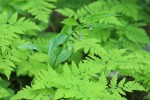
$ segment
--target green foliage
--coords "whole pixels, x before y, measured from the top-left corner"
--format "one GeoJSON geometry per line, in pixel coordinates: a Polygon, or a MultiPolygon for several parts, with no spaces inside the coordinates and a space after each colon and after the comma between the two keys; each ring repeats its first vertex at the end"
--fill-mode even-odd
{"type": "Polygon", "coordinates": [[[25,34],[27,31],[32,30],[37,30],[39,29],[37,25],[33,22],[32,22],[29,20],[25,20],[25,18],[24,17],[20,18],[17,21],[18,15],[17,13],[16,13],[11,16],[11,18],[8,18],[8,16],[6,12],[4,12],[0,14],[0,18],[2,19],[0,23],[0,29],[1,27],[0,34],[1,39],[0,37],[1,46],[0,44],[1,56],[1,65],[0,70],[2,70],[5,75],[9,78],[9,77],[11,73],[11,72],[15,66],[14,62],[20,62],[20,58],[17,54],[19,53],[17,48],[20,44],[21,43],[25,42],[21,40],[19,36],[19,34],[25,34]]]}
{"type": "Polygon", "coordinates": [[[149,6],[150,4],[148,0],[103,0],[87,0],[79,1],[73,0],[68,2],[67,0],[20,0],[22,1],[14,0],[0,0],[0,75],[1,76],[0,83],[0,99],[6,100],[10,99],[15,100],[29,99],[38,100],[113,100],[121,100],[134,99],[137,91],[145,96],[139,97],[142,99],[149,99],[150,81],[150,58],[149,47],[150,43],[149,32],[149,6]],[[22,76],[24,76],[28,79],[23,80],[22,76]],[[59,22],[54,21],[58,19],[59,22]],[[133,95],[132,98],[128,96],[133,95]],[[30,84],[26,84],[27,81],[30,84]]]}
{"type": "Polygon", "coordinates": [[[58,1],[56,0],[26,0],[28,1],[23,2],[25,1],[19,1],[24,3],[22,3],[23,5],[22,6],[22,10],[24,10],[31,14],[31,15],[35,16],[35,19],[37,19],[43,22],[48,23],[49,16],[52,12],[52,9],[56,7],[51,3],[58,1]]]}
{"type": "MultiPolygon", "coordinates": [[[[56,71],[51,68],[50,68],[47,70],[42,70],[39,74],[35,79],[33,84],[32,85],[32,89],[28,87],[27,87],[21,91],[15,96],[14,95],[13,99],[22,99],[20,98],[34,99],[38,98],[38,96],[42,97],[43,96],[48,94],[46,94],[40,93],[43,88],[44,89],[47,90],[48,87],[49,91],[50,92],[50,89],[52,93],[50,93],[49,92],[49,98],[53,98],[55,100],[62,98],[66,98],[85,99],[96,100],[104,98],[103,99],[105,100],[113,98],[115,98],[115,95],[121,99],[122,98],[123,99],[119,94],[119,93],[125,95],[124,91],[123,90],[130,92],[131,92],[134,90],[144,90],[144,88],[137,83],[133,82],[135,81],[130,81],[126,83],[125,84],[125,79],[121,80],[118,85],[118,87],[116,87],[117,83],[117,78],[115,75],[111,81],[110,86],[108,88],[106,78],[104,75],[99,78],[98,77],[95,81],[94,77],[92,77],[92,74],[96,74],[98,72],[97,69],[98,68],[92,68],[87,70],[87,64],[81,63],[80,69],[73,63],[70,69],[66,63],[63,67],[63,72],[61,73],[56,72],[56,71]],[[33,92],[35,94],[39,93],[41,94],[40,95],[30,96],[33,92]],[[53,88],[57,88],[55,92],[53,88]],[[102,81],[103,80],[104,80],[106,81],[102,81]]],[[[89,68],[91,67],[89,64],[89,68]]]]}
{"type": "Polygon", "coordinates": [[[0,87],[0,91],[1,95],[0,93],[0,99],[6,99],[6,100],[10,98],[10,97],[14,95],[13,89],[12,91],[9,87],[8,89],[9,83],[8,81],[5,81],[0,78],[1,86],[0,87]]]}

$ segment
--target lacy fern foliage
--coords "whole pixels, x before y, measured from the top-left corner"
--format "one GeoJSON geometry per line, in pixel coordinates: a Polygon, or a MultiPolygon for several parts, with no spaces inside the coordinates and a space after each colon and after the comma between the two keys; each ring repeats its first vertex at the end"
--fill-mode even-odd
{"type": "Polygon", "coordinates": [[[149,23],[150,25],[149,16],[150,11],[149,8],[150,4],[148,0],[85,0],[79,1],[73,0],[68,2],[67,0],[0,0],[0,84],[0,99],[5,100],[20,100],[24,99],[39,100],[126,100],[131,99],[136,100],[136,98],[149,100],[150,80],[150,52],[149,23]]]}

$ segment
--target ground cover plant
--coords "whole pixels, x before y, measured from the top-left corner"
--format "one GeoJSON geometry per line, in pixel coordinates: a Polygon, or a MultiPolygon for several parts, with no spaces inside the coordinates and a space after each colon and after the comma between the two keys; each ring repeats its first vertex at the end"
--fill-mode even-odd
{"type": "Polygon", "coordinates": [[[150,98],[150,40],[149,36],[150,34],[150,0],[0,0],[0,99],[5,100],[149,100],[150,98]]]}

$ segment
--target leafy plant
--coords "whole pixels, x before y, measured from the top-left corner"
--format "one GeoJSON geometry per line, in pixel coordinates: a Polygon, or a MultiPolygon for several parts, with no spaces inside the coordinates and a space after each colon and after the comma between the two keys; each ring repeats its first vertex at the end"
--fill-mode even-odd
{"type": "Polygon", "coordinates": [[[88,0],[67,2],[66,0],[25,0],[21,1],[15,0],[0,0],[0,52],[0,75],[1,79],[0,90],[0,98],[5,100],[10,99],[14,100],[18,99],[49,100],[102,100],[124,100],[128,99],[137,100],[136,98],[139,98],[148,100],[150,87],[150,55],[149,50],[150,40],[147,28],[149,25],[149,11],[148,7],[150,4],[147,0],[142,0],[143,2],[136,0],[88,0]],[[14,81],[18,82],[20,88],[16,88],[14,81]],[[19,80],[23,76],[27,78],[24,80],[19,80]],[[135,94],[138,92],[143,95],[138,96],[135,94]],[[58,17],[59,24],[55,22],[58,17]],[[53,31],[55,27],[60,30],[53,31]],[[72,2],[75,5],[69,6],[72,2]],[[13,77],[15,73],[17,77],[13,77]],[[144,5],[147,5],[146,9],[144,5]],[[33,80],[30,83],[29,80],[33,80]]]}

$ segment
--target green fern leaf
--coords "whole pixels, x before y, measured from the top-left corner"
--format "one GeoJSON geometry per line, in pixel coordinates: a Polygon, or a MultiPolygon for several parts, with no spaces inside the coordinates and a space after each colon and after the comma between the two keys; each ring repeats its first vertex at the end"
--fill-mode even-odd
{"type": "Polygon", "coordinates": [[[133,92],[131,91],[136,90],[145,91],[145,89],[139,84],[131,81],[126,83],[125,82],[123,89],[124,90],[128,92],[133,92]]]}
{"type": "MultiPolygon", "coordinates": [[[[74,12],[75,11],[69,8],[66,8],[62,9],[57,9],[55,10],[65,16],[72,17],[76,16],[76,13],[74,12]]],[[[75,19],[76,19],[76,18],[75,17],[75,19]]]]}
{"type": "Polygon", "coordinates": [[[52,12],[52,9],[56,7],[52,4],[52,2],[56,2],[56,0],[30,0],[25,3],[24,4],[26,5],[23,6],[23,10],[25,10],[30,13],[34,16],[35,16],[35,18],[43,22],[47,23],[49,18],[49,16],[52,12]]]}
{"type": "Polygon", "coordinates": [[[1,95],[0,93],[0,99],[8,99],[12,96],[14,95],[14,91],[12,89],[8,88],[9,84],[9,82],[4,80],[0,78],[1,86],[0,87],[0,91],[1,95]]]}
{"type": "Polygon", "coordinates": [[[1,28],[0,33],[0,40],[1,44],[0,45],[1,55],[0,59],[1,59],[0,65],[1,63],[0,69],[5,75],[6,73],[6,75],[9,80],[9,77],[11,73],[15,67],[15,63],[21,61],[19,56],[16,56],[16,55],[21,52],[18,50],[18,46],[22,44],[24,41],[21,40],[19,36],[19,34],[24,34],[28,31],[33,30],[37,30],[39,29],[37,25],[33,22],[32,22],[29,20],[25,20],[25,18],[22,18],[18,19],[18,15],[17,13],[13,14],[9,19],[8,16],[6,12],[3,12],[0,16],[1,18],[5,19],[2,23],[1,21],[0,28],[1,28]]]}
{"type": "Polygon", "coordinates": [[[115,88],[117,84],[117,74],[115,74],[112,79],[110,85],[112,88],[115,88]]]}
{"type": "Polygon", "coordinates": [[[23,88],[22,91],[18,92],[18,94],[11,98],[11,100],[18,99],[26,99],[24,98],[29,99],[39,100],[42,99],[46,100],[53,99],[54,91],[51,89],[43,89],[45,90],[41,89],[37,90],[37,91],[32,89],[31,87],[27,86],[25,87],[27,88],[23,88]]]}
{"type": "Polygon", "coordinates": [[[123,29],[119,31],[118,30],[118,34],[123,34],[131,41],[135,42],[136,43],[140,43],[145,44],[143,43],[148,44],[150,43],[150,40],[148,36],[147,35],[147,34],[143,29],[136,27],[129,25],[131,26],[128,26],[123,29]]]}

